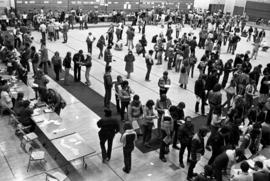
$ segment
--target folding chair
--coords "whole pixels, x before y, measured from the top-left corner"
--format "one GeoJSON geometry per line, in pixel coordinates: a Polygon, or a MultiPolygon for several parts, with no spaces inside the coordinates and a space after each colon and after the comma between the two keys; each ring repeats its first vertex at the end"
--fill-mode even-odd
{"type": "Polygon", "coordinates": [[[38,137],[34,132],[26,133],[30,128],[29,126],[27,127],[23,126],[22,124],[18,123],[16,133],[22,134],[21,144],[20,142],[20,144],[21,148],[25,150],[25,146],[27,143],[31,144],[36,140],[37,140],[38,137]]]}
{"type": "Polygon", "coordinates": [[[29,159],[27,169],[27,173],[29,170],[31,162],[40,162],[40,164],[43,160],[46,164],[45,156],[45,152],[43,151],[38,150],[34,150],[32,146],[30,146],[32,145],[28,143],[25,145],[25,149],[26,151],[29,155],[29,159]]]}
{"type": "Polygon", "coordinates": [[[52,173],[45,172],[46,176],[46,181],[65,181],[67,178],[68,177],[64,174],[60,172],[56,172],[52,173]]]}

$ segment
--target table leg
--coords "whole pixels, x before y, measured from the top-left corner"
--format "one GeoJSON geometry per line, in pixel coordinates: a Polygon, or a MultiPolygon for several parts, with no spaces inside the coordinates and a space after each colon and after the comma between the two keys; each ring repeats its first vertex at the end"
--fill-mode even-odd
{"type": "Polygon", "coordinates": [[[87,165],[85,161],[85,158],[84,157],[82,158],[83,162],[83,166],[86,170],[87,169],[87,165]]]}

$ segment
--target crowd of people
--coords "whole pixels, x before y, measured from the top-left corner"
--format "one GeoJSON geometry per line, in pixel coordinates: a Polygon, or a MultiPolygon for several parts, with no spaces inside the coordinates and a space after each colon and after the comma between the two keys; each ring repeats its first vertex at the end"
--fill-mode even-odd
{"type": "MultiPolygon", "coordinates": [[[[105,72],[103,77],[105,93],[104,98],[104,107],[105,117],[98,121],[100,143],[103,162],[108,162],[111,157],[113,139],[116,133],[120,131],[118,121],[112,117],[111,103],[112,89],[115,89],[116,110],[123,123],[122,141],[125,166],[122,170],[128,174],[131,170],[131,156],[137,137],[142,136],[144,146],[151,149],[152,130],[156,118],[158,134],[161,143],[159,155],[160,161],[167,162],[166,156],[170,151],[169,147],[172,143],[172,148],[179,150],[179,164],[181,168],[185,168],[185,163],[189,165],[188,169],[187,180],[193,179],[197,181],[214,179],[222,181],[223,171],[231,167],[232,163],[244,160],[244,149],[249,149],[253,155],[270,146],[270,100],[269,96],[270,76],[270,63],[265,68],[260,64],[253,67],[250,61],[257,58],[260,47],[265,48],[265,31],[250,27],[246,27],[246,18],[242,16],[233,17],[219,12],[213,14],[207,13],[200,15],[192,12],[188,13],[182,13],[178,11],[165,11],[157,13],[153,11],[142,11],[136,14],[136,20],[126,29],[126,44],[128,51],[124,59],[127,74],[126,81],[120,74],[114,82],[111,74],[113,57],[111,49],[123,51],[122,36],[126,23],[120,19],[115,19],[116,24],[111,24],[106,34],[101,36],[97,41],[97,46],[100,51],[98,58],[103,57],[105,64],[105,72]],[[150,81],[151,67],[167,64],[167,68],[158,81],[159,91],[159,97],[156,101],[149,99],[144,105],[140,100],[140,96],[128,85],[131,75],[135,58],[132,51],[135,47],[136,53],[144,57],[147,71],[145,77],[145,81],[150,81]],[[179,87],[186,91],[189,79],[193,78],[195,70],[199,72],[199,76],[195,83],[194,90],[196,101],[194,108],[194,113],[199,113],[199,107],[202,116],[207,116],[207,125],[202,125],[196,133],[191,117],[185,114],[184,110],[186,106],[184,102],[174,105],[167,95],[171,85],[171,80],[169,76],[172,71],[179,72],[179,87]],[[205,149],[211,152],[211,157],[205,167],[204,173],[198,175],[192,171],[205,153],[205,149]],[[145,26],[160,24],[162,28],[166,28],[166,34],[161,33],[152,37],[146,37],[145,26]],[[238,44],[242,40],[254,43],[253,50],[234,55],[238,44]],[[225,62],[221,59],[221,47],[226,47],[227,53],[231,53],[231,58],[225,62]],[[182,28],[189,25],[194,29],[199,29],[199,37],[195,36],[193,32],[182,32],[182,28]],[[139,41],[134,47],[135,30],[137,26],[141,37],[139,41]],[[203,57],[197,57],[197,49],[204,49],[203,57]],[[147,50],[147,43],[153,43],[154,49],[147,50]],[[188,152],[186,162],[182,159],[186,148],[188,152]],[[223,100],[222,91],[226,92],[226,101],[223,100]],[[209,106],[209,114],[205,112],[205,106],[209,106]],[[206,143],[204,139],[210,131],[206,143]],[[104,147],[108,140],[108,149],[104,147]]],[[[59,114],[64,105],[63,97],[55,91],[47,88],[48,80],[44,74],[48,74],[48,69],[53,68],[56,82],[60,79],[59,74],[64,67],[65,74],[64,81],[66,86],[72,83],[68,80],[72,60],[74,71],[74,82],[81,82],[81,67],[86,66],[85,77],[87,86],[91,85],[89,76],[92,65],[92,47],[96,39],[92,33],[88,34],[86,41],[88,54],[84,54],[82,49],[72,56],[68,51],[63,61],[57,50],[50,61],[45,41],[54,41],[59,39],[59,32],[63,32],[64,44],[68,41],[67,36],[70,25],[65,17],[61,21],[61,14],[58,19],[40,22],[38,29],[42,35],[40,52],[36,51],[36,47],[32,45],[31,29],[24,30],[25,24],[16,24],[13,34],[5,35],[7,25],[3,23],[1,28],[0,55],[1,61],[6,64],[8,73],[12,75],[16,74],[26,85],[31,62],[38,95],[45,101],[53,95],[49,102],[54,102],[54,110],[59,114]]],[[[263,177],[269,179],[269,171],[263,170],[263,162],[256,162],[253,176],[248,174],[250,166],[244,161],[241,164],[241,174],[233,178],[234,181],[247,180],[251,178],[255,181],[263,177]]],[[[21,105],[25,108],[29,107],[29,103],[19,104],[23,95],[19,97],[12,106],[7,87],[7,82],[1,81],[1,105],[11,110],[17,109],[15,105],[21,105]]],[[[80,28],[83,29],[84,25],[81,21],[80,12],[73,11],[79,18],[80,28]]],[[[23,118],[29,113],[23,111],[23,118]]]]}

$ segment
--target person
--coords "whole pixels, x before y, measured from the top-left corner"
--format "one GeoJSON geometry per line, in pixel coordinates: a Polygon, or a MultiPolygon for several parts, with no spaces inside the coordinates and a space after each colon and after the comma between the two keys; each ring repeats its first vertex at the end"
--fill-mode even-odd
{"type": "Polygon", "coordinates": [[[118,75],[117,78],[117,79],[114,85],[115,87],[115,95],[116,105],[117,113],[120,113],[121,112],[120,103],[120,98],[119,93],[120,95],[120,90],[122,89],[122,85],[123,81],[122,76],[118,75]]]}
{"type": "Polygon", "coordinates": [[[161,123],[162,117],[165,111],[165,110],[169,109],[172,104],[170,99],[168,98],[167,98],[166,94],[162,94],[160,97],[160,99],[157,99],[155,107],[156,111],[157,109],[158,115],[158,122],[157,127],[159,135],[160,137],[161,135],[161,123]]]}
{"type": "Polygon", "coordinates": [[[51,60],[52,64],[54,68],[54,71],[56,75],[56,81],[59,81],[59,73],[62,72],[62,61],[60,55],[59,57],[59,53],[57,50],[51,60]]]}
{"type": "Polygon", "coordinates": [[[258,55],[259,49],[261,46],[260,42],[257,40],[258,41],[254,42],[252,51],[251,58],[249,59],[253,59],[253,57],[255,61],[258,55]]]}
{"type": "Polygon", "coordinates": [[[100,51],[99,54],[98,58],[99,60],[102,56],[103,58],[103,49],[105,45],[106,47],[105,39],[103,35],[101,35],[98,41],[96,46],[98,47],[100,51]]]}
{"type": "Polygon", "coordinates": [[[270,179],[270,175],[269,171],[263,169],[264,167],[264,166],[263,162],[259,161],[255,161],[254,166],[255,173],[254,171],[253,176],[253,181],[259,181],[268,180],[270,179]]]}
{"type": "Polygon", "coordinates": [[[124,131],[123,135],[122,135],[120,140],[123,144],[123,148],[124,162],[124,168],[122,169],[125,173],[129,173],[131,169],[131,163],[132,159],[131,155],[133,150],[134,150],[135,144],[136,139],[137,141],[137,136],[135,131],[132,129],[132,125],[129,123],[125,123],[123,127],[124,131]]]}
{"type": "Polygon", "coordinates": [[[115,25],[111,24],[107,32],[108,40],[108,48],[110,45],[110,48],[113,44],[113,38],[114,30],[114,26],[115,25]]]}
{"type": "Polygon", "coordinates": [[[212,166],[208,165],[205,165],[204,168],[204,173],[202,173],[198,175],[194,178],[194,181],[215,181],[215,178],[213,176],[213,170],[212,166]]]}
{"type": "Polygon", "coordinates": [[[214,110],[220,108],[221,110],[222,96],[222,95],[220,91],[221,91],[221,86],[220,84],[216,84],[213,89],[213,90],[210,91],[208,96],[208,100],[210,105],[210,108],[209,113],[207,119],[207,125],[210,125],[212,118],[213,112],[214,110]]]}
{"type": "Polygon", "coordinates": [[[135,58],[131,50],[129,50],[128,54],[125,56],[124,61],[126,62],[125,66],[125,70],[127,73],[127,79],[131,78],[130,77],[130,73],[132,73],[134,68],[133,63],[135,60],[135,58]]]}
{"type": "Polygon", "coordinates": [[[172,146],[173,148],[178,150],[180,149],[177,145],[178,135],[177,137],[178,133],[179,125],[181,125],[180,121],[185,119],[185,112],[184,114],[185,103],[183,102],[181,102],[176,106],[171,106],[169,109],[171,114],[171,116],[174,122],[173,131],[174,136],[173,137],[172,146]],[[174,108],[174,107],[175,107],[175,111],[174,108]]]}
{"type": "Polygon", "coordinates": [[[84,60],[83,64],[86,68],[85,72],[85,76],[86,82],[84,83],[88,86],[92,85],[91,84],[89,77],[90,75],[90,70],[92,66],[92,58],[90,53],[89,52],[86,56],[85,61],[84,60]]]}
{"type": "Polygon", "coordinates": [[[145,53],[146,53],[145,47],[147,46],[147,41],[145,35],[144,33],[141,38],[142,39],[138,41],[141,43],[142,47],[142,51],[143,57],[145,57],[145,53]]]}
{"type": "Polygon", "coordinates": [[[41,61],[39,65],[39,68],[42,68],[43,66],[43,72],[46,74],[48,74],[48,66],[50,66],[50,62],[48,56],[48,49],[47,49],[45,44],[43,43],[41,44],[40,55],[40,59],[41,61]]]}
{"type": "Polygon", "coordinates": [[[222,170],[227,169],[230,171],[231,167],[228,165],[236,161],[238,161],[239,157],[240,156],[244,153],[243,152],[241,149],[237,149],[231,150],[233,149],[229,149],[225,151],[217,156],[214,161],[212,165],[213,165],[214,172],[214,176],[217,181],[222,181],[222,170]]]}
{"type": "Polygon", "coordinates": [[[113,83],[111,73],[111,66],[106,66],[105,69],[105,73],[103,77],[104,81],[105,92],[104,101],[104,107],[109,109],[110,108],[111,94],[113,83]]]}
{"type": "Polygon", "coordinates": [[[84,62],[83,50],[79,50],[79,52],[75,54],[74,54],[73,58],[74,66],[74,82],[80,82],[81,78],[81,68],[82,62],[84,62]]]}
{"type": "Polygon", "coordinates": [[[146,54],[145,59],[146,63],[147,71],[145,78],[145,81],[150,81],[150,75],[152,67],[154,63],[153,58],[152,56],[154,52],[153,50],[149,50],[147,56],[146,54]]]}
{"type": "Polygon", "coordinates": [[[47,100],[45,101],[49,106],[50,107],[53,109],[56,114],[60,115],[61,108],[62,109],[64,109],[66,105],[66,102],[59,93],[52,89],[48,89],[47,92],[47,100]]]}
{"type": "Polygon", "coordinates": [[[127,35],[127,45],[129,50],[130,50],[134,48],[133,41],[135,34],[134,33],[134,29],[131,27],[129,27],[126,33],[127,35]]]}
{"type": "Polygon", "coordinates": [[[195,65],[197,62],[197,56],[196,58],[195,54],[191,53],[190,57],[189,58],[190,67],[191,71],[191,78],[193,78],[194,73],[194,69],[195,65]]]}
{"type": "Polygon", "coordinates": [[[251,25],[250,28],[248,30],[248,35],[247,42],[251,40],[251,36],[253,32],[253,27],[251,25]]]}
{"type": "Polygon", "coordinates": [[[235,181],[253,181],[253,179],[252,175],[248,173],[250,167],[248,163],[248,162],[245,161],[240,164],[241,172],[237,175],[236,175],[230,180],[235,181]]]}
{"type": "Polygon", "coordinates": [[[166,95],[168,90],[169,90],[170,84],[171,86],[171,81],[169,77],[168,79],[168,73],[169,72],[165,71],[163,72],[163,76],[159,79],[158,84],[160,91],[159,89],[160,97],[163,93],[164,94],[166,95]]]}
{"type": "Polygon", "coordinates": [[[3,85],[1,89],[2,89],[0,93],[0,105],[1,109],[3,109],[2,113],[4,114],[5,112],[10,113],[10,111],[13,107],[12,96],[11,98],[10,88],[7,84],[7,82],[3,85]]]}
{"type": "Polygon", "coordinates": [[[152,133],[152,131],[154,124],[153,120],[157,117],[154,112],[153,106],[155,105],[154,101],[150,99],[150,100],[147,101],[145,106],[143,108],[144,121],[142,125],[143,129],[143,145],[151,148],[150,142],[152,133]]]}
{"type": "Polygon", "coordinates": [[[230,72],[233,70],[232,67],[233,59],[230,59],[225,63],[224,68],[224,74],[222,84],[222,85],[223,90],[226,86],[229,76],[230,72]]]}
{"type": "Polygon", "coordinates": [[[105,163],[110,160],[111,156],[113,141],[114,137],[117,132],[119,132],[119,127],[118,120],[114,118],[110,117],[112,116],[112,111],[108,109],[104,109],[105,117],[100,119],[97,123],[97,125],[100,129],[98,133],[100,141],[100,145],[102,154],[102,162],[105,163]],[[107,140],[107,149],[106,151],[105,144],[107,140]]]}
{"type": "MultiPolygon", "coordinates": [[[[265,120],[262,124],[262,132],[261,143],[263,147],[264,148],[270,145],[270,119],[265,119],[265,120]]],[[[269,114],[269,109],[267,112],[268,116],[269,114]]],[[[268,99],[270,103],[270,98],[268,98],[268,99]]]]}
{"type": "Polygon", "coordinates": [[[88,53],[91,53],[92,55],[92,45],[96,38],[94,37],[93,36],[91,32],[90,31],[86,39],[88,53]]]}
{"type": "Polygon", "coordinates": [[[228,137],[230,130],[229,131],[228,127],[221,127],[223,128],[218,128],[218,131],[216,133],[212,132],[208,139],[206,148],[209,150],[210,150],[208,146],[209,145],[211,146],[212,154],[208,162],[209,165],[211,165],[214,161],[217,156],[221,154],[224,150],[226,145],[225,146],[226,141],[225,139],[227,135],[228,137]]]}
{"type": "Polygon", "coordinates": [[[208,131],[209,130],[205,127],[201,127],[197,133],[193,136],[191,143],[191,156],[190,165],[188,169],[187,180],[190,181],[196,174],[193,173],[193,171],[197,163],[200,159],[202,155],[204,155],[205,150],[204,147],[204,138],[206,135],[208,131]]]}
{"type": "Polygon", "coordinates": [[[179,81],[180,87],[186,89],[187,87],[188,82],[188,78],[190,67],[190,66],[188,58],[186,59],[184,59],[182,65],[180,72],[180,76],[179,81]]]}
{"type": "Polygon", "coordinates": [[[250,109],[253,104],[253,98],[255,95],[256,88],[255,85],[256,87],[255,83],[256,84],[255,80],[250,79],[250,83],[246,86],[245,93],[245,109],[248,110],[250,109]]]}
{"type": "Polygon", "coordinates": [[[69,73],[71,66],[71,52],[67,52],[66,56],[63,61],[63,65],[65,69],[65,70],[64,85],[68,85],[68,81],[69,73]]]}
{"type": "Polygon", "coordinates": [[[24,95],[24,93],[22,92],[18,92],[17,98],[14,102],[13,110],[16,115],[19,115],[23,107],[24,95]]]}
{"type": "Polygon", "coordinates": [[[161,142],[160,146],[159,159],[164,162],[167,162],[167,160],[164,155],[169,153],[169,145],[172,139],[172,134],[171,134],[173,130],[173,120],[171,116],[171,112],[168,110],[164,110],[164,114],[162,115],[161,122],[161,142]]]}
{"type": "Polygon", "coordinates": [[[121,119],[124,123],[125,122],[125,118],[124,117],[125,113],[125,109],[128,109],[128,106],[130,102],[131,98],[131,94],[133,93],[129,86],[129,82],[125,80],[125,81],[122,82],[122,87],[119,93],[119,97],[121,102],[121,111],[120,109],[121,119]]]}
{"type": "MultiPolygon", "coordinates": [[[[68,35],[69,25],[65,20],[62,28],[63,38],[64,39],[63,43],[67,43],[68,37],[68,35]]],[[[73,22],[72,24],[72,29],[73,27],[73,22]]]]}
{"type": "Polygon", "coordinates": [[[205,115],[205,106],[204,108],[206,99],[205,91],[206,89],[205,90],[206,80],[207,76],[203,74],[199,76],[198,80],[196,80],[194,88],[194,92],[196,96],[195,112],[198,113],[199,109],[199,105],[201,101],[201,114],[204,115],[205,115]]]}
{"type": "Polygon", "coordinates": [[[106,62],[106,66],[110,66],[109,65],[112,61],[112,57],[111,48],[113,48],[109,45],[108,45],[104,52],[104,61],[106,62]]]}
{"type": "Polygon", "coordinates": [[[264,74],[263,78],[261,80],[260,84],[260,88],[259,92],[260,94],[259,101],[262,102],[266,102],[267,99],[269,95],[269,91],[270,89],[268,83],[269,80],[270,82],[270,74],[267,72],[262,73],[264,74]]]}
{"type": "Polygon", "coordinates": [[[46,36],[47,28],[44,22],[41,22],[40,27],[39,25],[39,29],[41,33],[42,37],[41,42],[45,44],[46,44],[46,36]]]}
{"type": "Polygon", "coordinates": [[[31,52],[30,45],[29,43],[25,43],[25,47],[22,52],[21,54],[21,58],[20,62],[22,66],[26,69],[27,69],[28,73],[30,70],[29,60],[30,58],[31,52]]]}
{"type": "Polygon", "coordinates": [[[138,127],[133,126],[133,129],[139,129],[139,135],[142,135],[142,124],[143,112],[143,108],[141,103],[140,98],[136,93],[133,97],[133,99],[129,105],[128,106],[128,110],[127,114],[128,118],[128,121],[132,123],[132,125],[138,125],[138,127]]]}
{"type": "Polygon", "coordinates": [[[31,118],[31,117],[33,113],[33,108],[30,108],[30,101],[28,100],[26,100],[22,102],[22,106],[23,106],[19,114],[19,121],[23,126],[28,127],[29,125],[30,129],[29,127],[29,132],[33,132],[35,128],[35,124],[31,118]]]}
{"type": "Polygon", "coordinates": [[[196,40],[197,38],[195,35],[193,38],[189,43],[190,49],[190,53],[195,55],[195,50],[197,46],[198,45],[196,40]]]}
{"type": "Polygon", "coordinates": [[[190,161],[190,155],[191,145],[192,139],[194,135],[194,124],[190,121],[192,120],[190,116],[186,116],[188,117],[185,117],[185,121],[184,125],[179,127],[178,135],[178,139],[181,145],[181,147],[179,153],[179,159],[180,167],[185,168],[185,166],[183,162],[183,157],[186,147],[188,151],[187,159],[187,163],[191,162],[190,161]]]}
{"type": "Polygon", "coordinates": [[[32,67],[34,75],[35,77],[38,69],[38,64],[40,63],[40,59],[39,55],[36,51],[36,50],[35,46],[32,46],[31,49],[31,53],[30,58],[32,63],[32,67]]]}
{"type": "Polygon", "coordinates": [[[38,70],[34,80],[34,83],[37,84],[36,97],[38,97],[37,94],[38,93],[39,93],[40,99],[41,101],[45,101],[46,97],[47,83],[48,85],[49,81],[44,74],[42,70],[38,70]]]}

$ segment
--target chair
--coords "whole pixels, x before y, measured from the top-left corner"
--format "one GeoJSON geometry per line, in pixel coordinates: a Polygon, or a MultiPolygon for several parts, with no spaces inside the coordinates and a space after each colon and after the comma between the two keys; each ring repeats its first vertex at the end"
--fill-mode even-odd
{"type": "Polygon", "coordinates": [[[45,156],[45,152],[40,150],[34,150],[32,146],[30,146],[32,145],[28,143],[25,145],[25,149],[26,151],[29,155],[29,160],[27,168],[27,173],[29,170],[31,162],[40,162],[40,164],[43,160],[46,164],[45,156]]]}
{"type": "Polygon", "coordinates": [[[34,132],[26,133],[30,128],[30,126],[28,126],[26,127],[19,123],[18,123],[16,131],[17,135],[18,133],[21,134],[22,134],[21,145],[20,143],[21,148],[25,150],[25,146],[27,143],[32,144],[38,137],[34,132]]]}
{"type": "Polygon", "coordinates": [[[46,181],[65,181],[67,178],[68,177],[64,174],[60,172],[56,172],[52,173],[45,172],[46,176],[46,181]]]}

